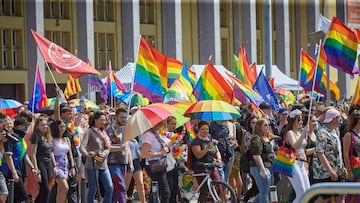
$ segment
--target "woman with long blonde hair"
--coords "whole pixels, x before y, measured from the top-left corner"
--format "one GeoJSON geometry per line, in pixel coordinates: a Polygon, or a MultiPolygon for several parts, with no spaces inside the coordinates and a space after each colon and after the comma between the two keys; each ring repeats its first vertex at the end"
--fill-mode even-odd
{"type": "Polygon", "coordinates": [[[51,134],[48,125],[48,121],[42,117],[40,117],[35,120],[34,130],[31,139],[31,150],[30,155],[32,163],[34,167],[37,172],[37,176],[36,178],[39,183],[40,188],[39,193],[35,200],[35,203],[47,203],[50,191],[49,188],[49,183],[50,177],[52,173],[56,176],[58,174],[58,170],[56,164],[53,152],[53,147],[51,134]]]}

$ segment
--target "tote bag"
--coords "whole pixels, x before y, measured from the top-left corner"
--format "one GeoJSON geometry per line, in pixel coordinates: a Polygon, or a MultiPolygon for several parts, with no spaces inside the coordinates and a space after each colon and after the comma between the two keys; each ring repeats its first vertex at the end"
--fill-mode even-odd
{"type": "Polygon", "coordinates": [[[285,145],[286,135],[284,138],[283,145],[279,147],[277,153],[276,158],[271,168],[271,171],[279,173],[287,176],[292,177],[294,173],[294,165],[297,155],[295,151],[294,150],[287,147],[285,145]]]}
{"type": "Polygon", "coordinates": [[[354,138],[354,134],[356,134],[352,131],[350,131],[351,135],[351,143],[349,153],[349,158],[351,170],[352,171],[355,178],[358,179],[360,178],[360,158],[356,156],[353,155],[353,147],[355,143],[354,138]]]}

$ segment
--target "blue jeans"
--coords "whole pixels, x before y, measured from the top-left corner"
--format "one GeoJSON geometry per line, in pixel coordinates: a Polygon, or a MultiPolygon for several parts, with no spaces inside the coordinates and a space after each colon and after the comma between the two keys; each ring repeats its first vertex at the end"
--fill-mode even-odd
{"type": "Polygon", "coordinates": [[[272,180],[272,176],[270,171],[269,168],[265,168],[266,172],[268,175],[266,179],[265,179],[260,175],[260,171],[259,167],[250,167],[250,173],[254,178],[259,191],[258,195],[254,198],[253,203],[268,203],[270,202],[269,197],[269,189],[271,185],[272,180]]]}
{"type": "Polygon", "coordinates": [[[112,201],[115,202],[126,202],[126,188],[125,177],[127,169],[127,165],[123,164],[118,164],[120,165],[109,165],[109,169],[110,171],[114,189],[115,192],[113,194],[112,201]]]}
{"type": "Polygon", "coordinates": [[[223,170],[223,174],[222,179],[224,182],[228,183],[229,177],[231,170],[232,163],[234,162],[234,157],[235,151],[233,147],[230,147],[230,148],[232,152],[232,156],[228,161],[224,162],[223,170]]]}
{"type": "Polygon", "coordinates": [[[97,181],[100,180],[103,185],[105,193],[104,194],[104,203],[111,203],[112,199],[113,189],[114,191],[111,176],[109,170],[110,169],[86,169],[88,180],[88,190],[89,188],[88,195],[88,203],[93,203],[95,198],[95,196],[97,189],[97,181]],[[96,177],[98,180],[95,179],[95,175],[96,177]]]}

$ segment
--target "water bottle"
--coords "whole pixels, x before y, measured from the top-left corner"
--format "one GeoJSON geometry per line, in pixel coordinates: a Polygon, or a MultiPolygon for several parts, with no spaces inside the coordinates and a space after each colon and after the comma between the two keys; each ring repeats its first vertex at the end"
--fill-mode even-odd
{"type": "Polygon", "coordinates": [[[79,105],[80,103],[79,107],[80,106],[78,110],[79,111],[81,111],[85,109],[86,108],[85,97],[86,96],[81,96],[80,98],[79,105]],[[82,106],[84,106],[84,109],[82,109],[82,106]]]}
{"type": "Polygon", "coordinates": [[[270,186],[270,202],[273,203],[278,203],[277,193],[277,189],[275,185],[271,185],[273,186],[270,186]]]}

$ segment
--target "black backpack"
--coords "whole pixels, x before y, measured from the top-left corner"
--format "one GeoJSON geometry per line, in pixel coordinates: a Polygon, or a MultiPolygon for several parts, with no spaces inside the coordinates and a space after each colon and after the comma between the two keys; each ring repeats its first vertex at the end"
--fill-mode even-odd
{"type": "Polygon", "coordinates": [[[250,149],[247,149],[243,155],[241,156],[240,161],[240,168],[241,172],[246,173],[250,173],[250,168],[251,154],[250,149]]]}

